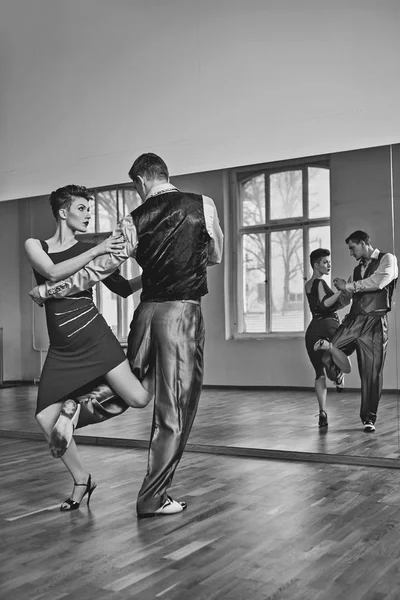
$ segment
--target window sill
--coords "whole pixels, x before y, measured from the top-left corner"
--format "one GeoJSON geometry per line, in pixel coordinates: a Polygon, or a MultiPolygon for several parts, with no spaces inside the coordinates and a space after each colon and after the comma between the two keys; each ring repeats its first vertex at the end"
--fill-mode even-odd
{"type": "Polygon", "coordinates": [[[305,332],[273,332],[269,333],[264,333],[254,334],[256,333],[248,334],[234,334],[228,339],[236,341],[250,341],[248,340],[260,341],[272,339],[304,339],[305,332]]]}

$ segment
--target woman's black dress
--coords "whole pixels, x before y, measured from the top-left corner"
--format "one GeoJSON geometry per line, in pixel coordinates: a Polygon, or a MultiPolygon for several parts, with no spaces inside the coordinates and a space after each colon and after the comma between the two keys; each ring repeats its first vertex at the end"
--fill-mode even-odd
{"type": "Polygon", "coordinates": [[[325,294],[324,299],[329,297],[335,294],[323,279],[314,279],[310,292],[306,294],[310,310],[313,317],[306,331],[305,338],[306,348],[310,359],[315,371],[317,379],[325,374],[325,368],[322,362],[323,351],[314,351],[313,346],[319,339],[324,338],[330,341],[339,326],[339,318],[334,305],[328,308],[325,307],[319,299],[318,288],[320,281],[323,285],[325,294]]]}
{"type": "MultiPolygon", "coordinates": [[[[50,299],[45,302],[46,319],[50,344],[41,375],[38,393],[36,414],[51,405],[70,397],[75,397],[87,390],[101,377],[120,364],[126,359],[124,351],[107,323],[94,304],[91,289],[75,295],[59,299],[50,299]]],[[[41,241],[42,247],[52,260],[56,264],[77,256],[93,246],[79,241],[65,251],[49,254],[47,242],[41,241]]],[[[118,271],[103,281],[110,290],[126,297],[132,293],[129,283],[118,271]]],[[[46,278],[34,271],[35,277],[38,284],[44,283],[46,278]]]]}

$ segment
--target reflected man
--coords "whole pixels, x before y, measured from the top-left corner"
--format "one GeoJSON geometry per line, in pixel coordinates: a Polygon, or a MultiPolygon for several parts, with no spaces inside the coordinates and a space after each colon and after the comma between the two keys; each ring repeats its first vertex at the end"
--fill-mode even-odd
{"type": "MultiPolygon", "coordinates": [[[[393,293],[397,281],[398,273],[397,259],[393,254],[380,251],[372,246],[369,235],[365,231],[357,230],[348,236],[345,241],[348,246],[350,255],[359,261],[347,283],[343,278],[336,278],[333,282],[338,290],[350,292],[352,296],[351,309],[331,340],[333,346],[349,355],[356,350],[361,386],[361,397],[360,416],[365,432],[374,432],[377,413],[383,385],[383,371],[388,341],[388,326],[387,313],[391,310],[393,293]]],[[[328,352],[325,358],[328,362],[334,360],[328,352]]]]}

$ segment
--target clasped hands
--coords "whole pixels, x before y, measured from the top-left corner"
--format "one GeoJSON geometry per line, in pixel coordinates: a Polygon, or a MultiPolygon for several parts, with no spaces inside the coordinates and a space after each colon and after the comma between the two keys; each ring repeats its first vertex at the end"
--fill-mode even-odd
{"type": "Polygon", "coordinates": [[[336,277],[333,281],[333,283],[338,291],[346,291],[346,280],[338,277],[336,277]]]}

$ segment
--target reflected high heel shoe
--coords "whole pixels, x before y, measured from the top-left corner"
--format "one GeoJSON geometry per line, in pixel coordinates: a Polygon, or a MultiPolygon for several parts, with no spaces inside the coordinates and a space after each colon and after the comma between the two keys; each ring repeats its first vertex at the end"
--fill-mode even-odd
{"type": "Polygon", "coordinates": [[[321,338],[314,344],[313,349],[315,351],[323,351],[330,350],[332,346],[332,345],[327,339],[321,338]]]}
{"type": "Polygon", "coordinates": [[[91,475],[90,473],[88,478],[87,483],[82,484],[74,483],[74,487],[85,486],[86,488],[80,502],[76,502],[70,498],[66,499],[60,506],[60,511],[66,512],[67,511],[71,511],[75,510],[79,508],[82,501],[86,494],[88,494],[87,502],[87,506],[89,506],[90,499],[93,492],[97,486],[97,483],[92,483],[91,475]]]}
{"type": "Polygon", "coordinates": [[[344,375],[341,371],[335,380],[336,390],[338,393],[342,393],[344,389],[345,384],[344,383],[344,375]]]}

